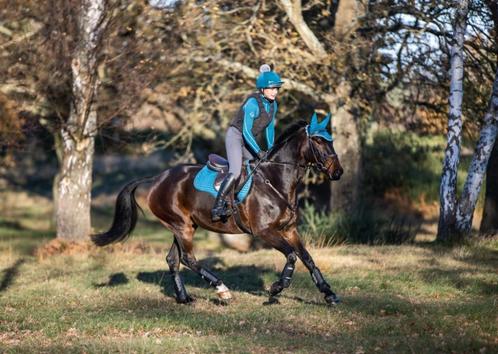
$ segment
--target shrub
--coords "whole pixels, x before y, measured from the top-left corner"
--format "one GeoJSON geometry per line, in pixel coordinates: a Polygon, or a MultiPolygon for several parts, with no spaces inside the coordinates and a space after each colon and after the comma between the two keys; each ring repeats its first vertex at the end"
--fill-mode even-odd
{"type": "Polygon", "coordinates": [[[350,244],[362,244],[375,245],[394,244],[398,245],[413,241],[416,233],[416,228],[403,217],[390,216],[386,217],[376,212],[365,203],[360,204],[353,212],[345,214],[329,214],[323,211],[317,211],[313,204],[305,203],[302,215],[302,222],[300,229],[305,242],[316,247],[324,247],[347,243],[350,244]]]}

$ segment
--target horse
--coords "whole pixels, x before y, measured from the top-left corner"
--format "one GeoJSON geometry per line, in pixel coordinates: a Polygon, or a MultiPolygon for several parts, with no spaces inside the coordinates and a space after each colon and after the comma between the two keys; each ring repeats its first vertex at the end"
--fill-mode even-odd
{"type": "MultiPolygon", "coordinates": [[[[194,301],[187,291],[179,271],[180,263],[198,274],[214,288],[220,300],[227,301],[232,298],[229,290],[220,278],[206,267],[200,265],[193,253],[193,236],[198,227],[220,233],[234,234],[249,233],[264,240],[266,244],[281,252],[286,258],[286,263],[277,281],[273,283],[269,291],[269,303],[278,303],[278,295],[290,285],[298,257],[310,272],[312,280],[328,304],[334,305],[340,302],[339,298],[332,290],[300,239],[297,226],[298,218],[298,205],[297,190],[307,169],[314,167],[331,180],[339,180],[343,172],[339,159],[334,149],[332,136],[326,131],[327,119],[318,124],[315,113],[310,124],[301,120],[288,127],[275,143],[265,160],[250,161],[251,173],[254,181],[250,192],[242,203],[236,205],[232,202],[233,215],[221,222],[211,222],[211,210],[215,198],[207,193],[196,190],[192,184],[197,173],[204,166],[199,164],[180,164],[164,171],[157,176],[141,178],[130,182],[121,190],[116,200],[115,213],[112,225],[108,231],[90,236],[97,246],[103,246],[126,239],[136,226],[138,205],[134,196],[135,191],[140,184],[153,183],[148,194],[148,207],[164,226],[174,234],[174,240],[166,259],[172,278],[177,303],[185,304],[194,301]]],[[[245,178],[249,177],[246,171],[245,178]]]]}

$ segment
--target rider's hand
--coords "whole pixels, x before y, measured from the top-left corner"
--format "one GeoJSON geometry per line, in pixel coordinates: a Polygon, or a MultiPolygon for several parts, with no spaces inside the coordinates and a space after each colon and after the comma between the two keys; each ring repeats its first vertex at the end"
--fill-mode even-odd
{"type": "Polygon", "coordinates": [[[259,160],[263,160],[266,159],[267,153],[267,152],[262,150],[258,152],[257,155],[257,156],[259,160]]]}

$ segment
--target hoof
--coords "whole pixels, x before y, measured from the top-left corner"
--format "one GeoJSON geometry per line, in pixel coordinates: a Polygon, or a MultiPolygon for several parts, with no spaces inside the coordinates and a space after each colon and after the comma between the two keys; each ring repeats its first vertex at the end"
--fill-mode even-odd
{"type": "Polygon", "coordinates": [[[263,305],[275,305],[280,304],[280,300],[279,302],[278,298],[274,297],[270,297],[268,301],[263,303],[263,305]]]}
{"type": "Polygon", "coordinates": [[[232,298],[232,296],[229,290],[224,284],[219,284],[216,289],[216,293],[219,299],[225,301],[231,300],[232,298]]]}
{"type": "Polygon", "coordinates": [[[220,300],[226,300],[224,301],[231,300],[233,298],[230,292],[231,291],[225,291],[221,292],[217,292],[217,295],[220,300]]]}
{"type": "Polygon", "coordinates": [[[336,305],[340,303],[340,299],[333,293],[329,295],[326,295],[325,297],[325,301],[330,305],[336,305]]]}
{"type": "Polygon", "coordinates": [[[180,304],[190,304],[195,302],[195,299],[190,296],[186,295],[188,296],[184,298],[176,298],[176,302],[180,304]]]}

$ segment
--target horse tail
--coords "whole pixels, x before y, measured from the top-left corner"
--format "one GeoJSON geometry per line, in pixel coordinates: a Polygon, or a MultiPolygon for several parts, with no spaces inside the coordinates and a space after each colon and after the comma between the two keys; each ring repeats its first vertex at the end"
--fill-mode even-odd
{"type": "Polygon", "coordinates": [[[128,238],[134,229],[138,218],[137,209],[141,209],[137,203],[134,195],[135,191],[140,184],[153,182],[158,177],[145,177],[134,181],[133,181],[124,186],[120,192],[116,200],[115,212],[113,222],[111,228],[106,232],[97,234],[90,236],[93,243],[101,247],[116,242],[123,241],[128,238]]]}

